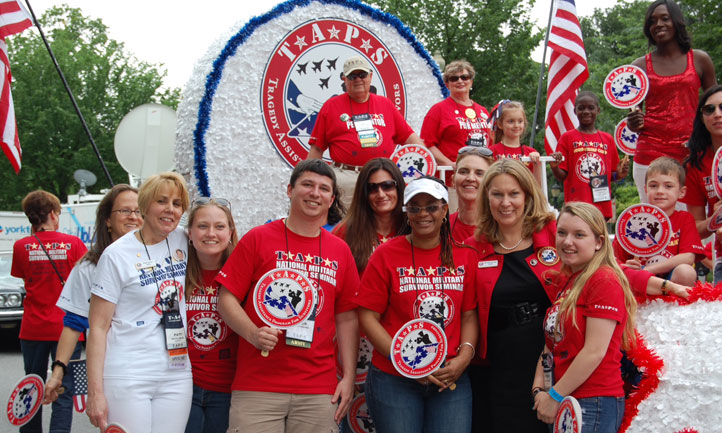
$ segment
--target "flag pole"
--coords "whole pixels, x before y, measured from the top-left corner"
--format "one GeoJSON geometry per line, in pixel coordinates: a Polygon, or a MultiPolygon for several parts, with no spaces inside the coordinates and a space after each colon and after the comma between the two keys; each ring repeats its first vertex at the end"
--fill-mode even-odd
{"type": "Polygon", "coordinates": [[[101,155],[78,105],[53,52],[38,21],[30,4],[29,0],[24,0],[32,17],[33,22],[37,28],[62,82],[67,92],[78,117],[92,146],[98,160],[112,188],[115,185],[101,155]]]}
{"type": "Polygon", "coordinates": [[[555,0],[551,0],[550,5],[550,9],[543,50],[543,56],[541,61],[537,92],[535,104],[535,109],[532,124],[530,142],[533,147],[537,131],[537,123],[539,107],[542,89],[543,79],[545,67],[546,54],[550,32],[552,17],[553,17],[554,3],[555,0]]]}

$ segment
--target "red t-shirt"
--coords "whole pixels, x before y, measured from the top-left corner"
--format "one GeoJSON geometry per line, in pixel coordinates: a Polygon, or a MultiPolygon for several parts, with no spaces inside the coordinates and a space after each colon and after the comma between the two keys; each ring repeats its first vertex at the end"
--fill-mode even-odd
{"type": "MultiPolygon", "coordinates": [[[[333,229],[332,233],[345,241],[346,241],[346,226],[344,223],[340,223],[333,229]]],[[[396,236],[395,232],[393,232],[388,235],[383,235],[377,232],[378,243],[374,245],[374,249],[380,245],[390,240],[396,236]]],[[[359,277],[362,278],[364,270],[363,269],[359,271],[359,277]]]]}
{"type": "MultiPolygon", "coordinates": [[[[676,210],[669,217],[672,227],[672,236],[668,245],[662,255],[668,258],[685,253],[691,253],[695,254],[695,261],[701,260],[704,256],[704,247],[702,246],[701,239],[697,230],[694,219],[690,213],[685,211],[676,210]]],[[[626,252],[617,241],[616,237],[613,243],[614,253],[617,259],[623,263],[635,256],[626,252]]],[[[642,258],[643,266],[649,258],[642,258]]]]}
{"type": "Polygon", "coordinates": [[[302,348],[286,345],[284,333],[279,337],[279,341],[268,357],[262,357],[261,352],[244,339],[239,337],[237,367],[232,386],[233,390],[306,394],[333,394],[337,384],[333,339],[336,334],[335,319],[337,314],[355,309],[352,298],[359,284],[355,263],[348,247],[343,240],[322,229],[319,237],[305,237],[285,229],[284,220],[277,220],[250,230],[241,240],[215,279],[237,297],[251,321],[259,327],[266,326],[259,317],[250,299],[256,284],[262,275],[275,268],[292,268],[304,274],[316,285],[320,278],[319,303],[317,307],[314,333],[311,348],[302,348]]]}
{"type": "Polygon", "coordinates": [[[612,136],[606,132],[598,131],[592,134],[583,133],[574,128],[566,132],[561,136],[557,149],[564,156],[564,160],[558,166],[567,172],[567,176],[564,181],[564,196],[566,202],[577,201],[593,204],[601,211],[605,219],[612,218],[612,200],[594,203],[591,188],[589,184],[589,177],[595,175],[605,175],[611,189],[612,173],[616,172],[619,161],[619,157],[612,136]]]}
{"type": "Polygon", "coordinates": [[[458,154],[458,150],[466,145],[468,139],[473,137],[483,141],[486,146],[491,145],[491,126],[486,108],[474,102],[470,108],[456,103],[450,96],[444,100],[433,105],[426,115],[422,125],[420,137],[424,140],[424,144],[429,148],[435,146],[448,158],[452,161],[456,161],[458,154]],[[475,119],[469,119],[465,112],[469,108],[473,109],[476,115],[475,119]]]}
{"type": "MultiPolygon", "coordinates": [[[[685,185],[687,189],[684,197],[679,200],[690,206],[707,206],[707,217],[713,214],[715,204],[719,199],[714,192],[713,181],[711,174],[714,155],[714,149],[708,148],[701,161],[701,170],[694,167],[690,164],[685,164],[686,174],[686,178],[685,185]]],[[[716,257],[722,257],[722,244],[714,238],[716,257]]]]}
{"type": "Polygon", "coordinates": [[[620,283],[609,267],[603,267],[593,274],[582,290],[576,306],[576,328],[571,316],[565,318],[559,329],[559,334],[555,333],[555,326],[558,316],[560,302],[567,294],[574,282],[565,280],[558,287],[565,292],[560,293],[556,301],[547,311],[544,323],[545,337],[547,346],[554,355],[554,374],[557,382],[561,379],[585,343],[586,317],[615,320],[616,326],[604,357],[598,366],[585,382],[570,394],[578,399],[583,398],[605,396],[620,397],[624,396],[623,383],[620,371],[622,354],[621,350],[622,338],[627,318],[623,291],[620,283]]]}
{"type": "MultiPolygon", "coordinates": [[[[536,151],[534,148],[524,145],[519,146],[521,147],[511,147],[505,146],[502,142],[498,142],[489,147],[492,151],[495,159],[498,160],[505,158],[520,160],[522,157],[527,156],[536,151]]],[[[533,174],[533,164],[529,162],[524,163],[533,174]]]]}
{"type": "Polygon", "coordinates": [[[201,286],[195,288],[193,293],[186,301],[187,331],[189,357],[191,361],[194,384],[206,390],[230,393],[234,374],[236,367],[236,356],[238,345],[238,337],[220,316],[217,308],[218,292],[220,288],[220,284],[214,280],[219,270],[203,270],[201,286]]]}
{"type": "MultiPolygon", "coordinates": [[[[45,341],[57,341],[62,333],[64,312],[56,304],[62,290],[61,282],[50,261],[35,237],[29,236],[15,242],[13,249],[13,259],[11,271],[11,275],[24,280],[26,295],[24,302],[24,312],[19,337],[26,340],[45,341]]],[[[40,239],[65,282],[76,262],[86,253],[87,249],[80,239],[74,236],[54,231],[40,231],[35,234],[40,239]]]]}
{"type": "Polygon", "coordinates": [[[389,99],[371,93],[367,102],[359,104],[353,101],[347,93],[330,97],[324,104],[318,114],[313,131],[308,144],[317,146],[322,150],[330,149],[330,157],[335,162],[358,166],[363,166],[368,160],[378,157],[390,157],[398,144],[405,142],[413,132],[411,128],[400,113],[389,99]],[[354,115],[367,114],[371,115],[378,142],[375,147],[362,148],[352,119],[354,115]]]}
{"type": "MultiPolygon", "coordinates": [[[[449,358],[456,356],[460,341],[461,313],[475,308],[474,286],[473,282],[474,274],[473,269],[475,253],[471,248],[453,247],[454,269],[443,267],[440,260],[440,246],[429,250],[414,248],[412,256],[411,245],[405,236],[400,236],[378,247],[372,256],[364,273],[363,279],[354,299],[355,304],[381,314],[381,324],[392,338],[407,321],[426,317],[429,313],[438,312],[440,303],[444,302],[444,330],[447,337],[449,358]]],[[[374,350],[372,364],[386,373],[400,376],[387,357],[374,350]]]]}
{"type": "Polygon", "coordinates": [[[476,226],[463,223],[458,217],[458,211],[449,215],[449,223],[451,227],[452,233],[452,237],[455,241],[459,243],[463,243],[468,238],[473,236],[476,226]]]}

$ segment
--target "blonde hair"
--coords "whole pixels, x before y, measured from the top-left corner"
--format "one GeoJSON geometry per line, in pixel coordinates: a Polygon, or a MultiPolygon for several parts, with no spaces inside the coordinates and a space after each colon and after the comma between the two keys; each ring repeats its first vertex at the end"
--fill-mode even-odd
{"type": "MultiPolygon", "coordinates": [[[[616,261],[604,218],[600,211],[593,204],[578,202],[568,202],[562,208],[558,218],[565,214],[578,217],[588,225],[595,237],[601,239],[601,247],[587,264],[584,269],[574,281],[568,295],[561,299],[557,324],[558,328],[563,321],[562,317],[572,317],[573,326],[579,330],[576,320],[576,309],[579,298],[586,283],[600,268],[605,267],[611,269],[622,287],[627,318],[624,329],[622,346],[625,350],[634,345],[634,333],[637,304],[627,279],[616,261]]],[[[571,269],[563,262],[560,273],[571,273],[571,269]]]]}
{"type": "Polygon", "coordinates": [[[175,188],[181,199],[181,204],[183,213],[189,208],[190,204],[187,186],[183,177],[177,173],[171,172],[166,172],[158,174],[152,175],[142,183],[138,191],[138,205],[142,215],[145,217],[150,206],[153,200],[157,198],[163,188],[168,187],[175,188]]]}
{"type": "Polygon", "coordinates": [[[525,111],[523,103],[518,101],[509,101],[504,103],[500,103],[499,107],[496,108],[500,113],[494,125],[493,124],[494,132],[494,142],[497,143],[501,142],[503,135],[503,121],[505,117],[509,110],[518,110],[521,112],[524,122],[524,132],[528,126],[528,122],[525,111]]]}
{"type": "Polygon", "coordinates": [[[533,178],[531,173],[524,164],[516,160],[508,159],[502,159],[491,165],[484,175],[477,200],[478,204],[477,209],[475,239],[480,240],[484,235],[489,242],[495,243],[501,241],[501,234],[498,224],[492,216],[489,201],[489,191],[491,182],[498,176],[504,174],[509,175],[517,181],[525,195],[523,217],[524,221],[522,234],[524,238],[531,236],[534,232],[539,232],[550,222],[554,219],[554,214],[548,211],[547,201],[539,186],[533,178]]]}
{"type": "Polygon", "coordinates": [[[645,175],[645,184],[648,182],[650,177],[657,174],[672,176],[677,177],[680,187],[685,185],[686,172],[682,165],[676,160],[670,157],[659,157],[650,164],[645,175]]]}
{"type": "MultiPolygon", "coordinates": [[[[229,208],[211,200],[207,203],[200,205],[193,206],[188,217],[187,227],[188,233],[192,229],[197,212],[201,209],[213,206],[222,210],[227,218],[230,232],[230,240],[229,244],[222,254],[221,263],[224,264],[230,256],[237,242],[237,233],[233,217],[229,208]]],[[[202,285],[202,270],[197,251],[192,243],[189,241],[188,250],[188,256],[186,274],[186,282],[185,295],[187,301],[196,289],[202,285]]]]}

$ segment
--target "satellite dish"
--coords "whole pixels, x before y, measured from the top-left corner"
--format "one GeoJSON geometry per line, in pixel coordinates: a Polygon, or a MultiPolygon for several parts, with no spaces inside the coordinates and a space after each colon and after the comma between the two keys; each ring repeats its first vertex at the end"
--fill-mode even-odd
{"type": "Polygon", "coordinates": [[[94,185],[97,181],[97,177],[91,172],[87,170],[83,169],[79,169],[74,172],[73,178],[80,184],[80,189],[78,193],[79,196],[84,196],[88,194],[85,188],[94,185]]]}
{"type": "Polygon", "coordinates": [[[124,117],[117,128],[114,141],[115,154],[120,165],[130,174],[143,179],[158,173],[172,170],[174,166],[174,155],[176,120],[176,112],[165,105],[148,103],[135,108],[124,117]]]}

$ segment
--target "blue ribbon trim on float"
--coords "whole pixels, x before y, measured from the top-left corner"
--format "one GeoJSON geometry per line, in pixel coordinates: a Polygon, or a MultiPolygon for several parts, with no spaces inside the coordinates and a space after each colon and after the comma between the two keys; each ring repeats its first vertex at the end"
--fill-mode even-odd
{"type": "Polygon", "coordinates": [[[401,22],[397,17],[364,4],[357,0],[289,0],[278,5],[269,12],[258,17],[254,17],[237,33],[230,38],[218,57],[214,60],[212,69],[207,76],[204,94],[199,104],[197,125],[193,132],[194,160],[194,166],[198,189],[202,196],[211,197],[211,192],[208,182],[205,135],[209,126],[214,96],[221,79],[226,62],[230,57],[234,56],[238,47],[244,44],[257,28],[271,21],[281,15],[291,12],[297,7],[306,7],[314,1],[324,4],[329,4],[343,6],[357,11],[377,21],[383,22],[394,27],[402,37],[406,39],[419,56],[423,58],[433,72],[445,97],[449,97],[449,92],[444,84],[442,76],[435,62],[423,46],[416,38],[408,27],[401,22]]]}

